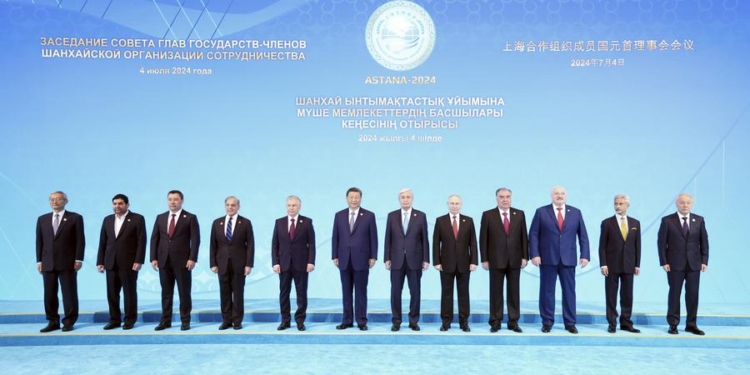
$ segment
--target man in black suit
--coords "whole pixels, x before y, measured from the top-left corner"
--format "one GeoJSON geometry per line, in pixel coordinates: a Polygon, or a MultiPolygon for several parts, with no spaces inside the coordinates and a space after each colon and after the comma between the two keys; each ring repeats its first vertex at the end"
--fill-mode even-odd
{"type": "Polygon", "coordinates": [[[192,272],[197,261],[200,239],[199,223],[196,216],[182,209],[184,197],[181,191],[173,190],[168,193],[168,211],[157,216],[154,225],[150,242],[150,258],[152,266],[159,274],[162,291],[162,314],[160,322],[154,329],[158,331],[171,327],[174,287],[176,282],[179,293],[180,307],[181,330],[185,331],[190,329],[192,302],[191,296],[192,272]]]}
{"type": "Polygon", "coordinates": [[[362,192],[359,188],[353,187],[347,190],[346,197],[348,208],[335,213],[332,236],[332,262],[339,269],[342,286],[342,293],[343,315],[341,324],[337,325],[335,329],[342,330],[352,327],[355,319],[360,330],[364,331],[368,330],[367,303],[367,286],[369,278],[369,271],[375,264],[377,260],[377,245],[378,241],[375,214],[361,207],[362,192]]]}
{"type": "Polygon", "coordinates": [[[293,195],[287,198],[286,203],[287,215],[276,220],[272,238],[272,264],[274,272],[279,274],[280,286],[280,303],[281,323],[277,329],[284,330],[291,326],[291,315],[290,296],[292,281],[294,282],[296,292],[297,308],[294,316],[298,331],[304,331],[306,328],[304,323],[306,318],[307,302],[308,274],[315,270],[315,234],[312,219],[298,214],[301,208],[301,199],[293,195]]]}
{"type": "Polygon", "coordinates": [[[56,191],[50,195],[49,200],[53,212],[40,216],[37,221],[36,230],[36,250],[37,270],[43,277],[45,314],[49,324],[39,331],[45,333],[60,329],[58,287],[62,292],[64,313],[62,331],[71,331],[79,315],[79,304],[77,292],[77,273],[81,268],[84,257],[85,243],[83,218],[78,214],[64,209],[68,201],[66,194],[60,191],[56,191]]]}
{"type": "Polygon", "coordinates": [[[402,320],[402,295],[404,279],[407,280],[410,293],[410,301],[408,317],[410,330],[420,331],[418,323],[420,315],[421,295],[421,279],[423,270],[427,270],[429,266],[429,245],[426,215],[422,212],[412,208],[413,196],[411,189],[402,189],[399,193],[398,197],[401,208],[388,214],[386,228],[384,244],[384,258],[386,270],[390,270],[391,289],[392,331],[399,331],[402,320]]]}
{"type": "Polygon", "coordinates": [[[685,285],[685,301],[687,312],[687,318],[685,331],[698,335],[705,335],[704,331],[700,330],[697,325],[697,315],[699,292],[700,273],[707,270],[709,251],[708,238],[704,218],[691,212],[693,199],[691,195],[682,192],[676,199],[677,212],[662,218],[658,234],[658,248],[660,264],[667,273],[669,286],[667,321],[669,325],[668,334],[678,334],[677,327],[680,321],[680,300],[683,284],[685,285]]]}
{"type": "Polygon", "coordinates": [[[215,220],[212,225],[210,240],[210,269],[218,275],[220,290],[220,304],[222,320],[219,330],[226,330],[231,326],[236,330],[241,329],[244,316],[244,290],[246,276],[251,273],[254,263],[254,235],[252,225],[250,220],[238,214],[240,207],[240,200],[233,196],[225,198],[225,207],[226,215],[215,220]]]}
{"type": "Polygon", "coordinates": [[[440,331],[448,331],[454,318],[453,303],[453,297],[454,281],[457,287],[459,318],[459,326],[465,332],[470,332],[468,321],[470,313],[469,283],[470,273],[477,269],[478,259],[477,241],[475,227],[472,218],[461,214],[462,201],[460,196],[454,194],[449,197],[447,202],[449,213],[440,217],[436,220],[433,234],[433,265],[440,272],[441,288],[441,303],[440,308],[441,324],[440,331]]]}
{"type": "Polygon", "coordinates": [[[105,217],[101,227],[97,261],[97,270],[102,274],[106,269],[107,295],[110,319],[103,329],[110,330],[121,326],[120,291],[123,290],[124,308],[125,313],[123,329],[127,330],[132,329],[137,319],[137,283],[138,273],[144,263],[147,238],[145,221],[142,215],[129,211],[129,198],[123,194],[118,194],[113,197],[112,202],[114,214],[105,217]]]}
{"type": "Polygon", "coordinates": [[[497,207],[484,212],[481,219],[479,244],[483,269],[490,271],[490,311],[489,324],[492,332],[500,331],[504,313],[504,281],[507,280],[507,289],[508,329],[519,333],[523,331],[518,324],[518,320],[520,316],[520,271],[527,265],[528,257],[528,235],[524,211],[511,207],[512,190],[505,188],[498,188],[496,192],[497,207]]]}
{"type": "Polygon", "coordinates": [[[630,204],[628,195],[616,195],[614,199],[615,216],[603,220],[601,224],[599,247],[599,255],[601,272],[605,277],[606,314],[608,322],[608,332],[615,333],[616,329],[617,311],[617,293],[620,288],[621,304],[620,329],[634,333],[640,333],[638,329],[634,328],[631,318],[633,301],[633,285],[634,275],[640,275],[641,241],[640,222],[626,214],[630,204]]]}

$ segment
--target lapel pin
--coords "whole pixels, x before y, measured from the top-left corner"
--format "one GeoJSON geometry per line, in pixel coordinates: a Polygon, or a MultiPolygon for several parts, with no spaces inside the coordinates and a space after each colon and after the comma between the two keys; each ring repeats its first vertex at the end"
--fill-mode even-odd
{"type": "Polygon", "coordinates": [[[693,222],[697,221],[693,218],[692,221],[693,222]]]}
{"type": "Polygon", "coordinates": [[[303,220],[299,220],[300,225],[302,222],[303,224],[303,220]]]}
{"type": "Polygon", "coordinates": [[[64,218],[63,221],[67,221],[67,218],[64,218]]]}
{"type": "Polygon", "coordinates": [[[187,216],[183,214],[183,218],[186,218],[187,216]]]}

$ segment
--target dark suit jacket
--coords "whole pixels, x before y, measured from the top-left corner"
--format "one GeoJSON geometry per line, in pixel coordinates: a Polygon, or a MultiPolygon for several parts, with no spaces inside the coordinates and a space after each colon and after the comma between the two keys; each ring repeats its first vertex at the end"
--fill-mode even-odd
{"type": "Polygon", "coordinates": [[[349,263],[350,259],[354,270],[360,271],[369,269],[369,259],[377,259],[377,250],[378,238],[375,215],[371,212],[360,207],[353,229],[350,234],[349,223],[349,208],[343,210],[336,213],[333,226],[332,241],[332,259],[339,259],[339,270],[346,270],[349,263]]]}
{"type": "Polygon", "coordinates": [[[307,264],[315,264],[315,258],[316,254],[315,245],[315,234],[312,219],[298,214],[295,229],[295,236],[291,240],[288,231],[288,215],[276,220],[272,240],[272,266],[278,264],[283,272],[291,270],[300,271],[306,271],[307,264]]]}
{"type": "Polygon", "coordinates": [[[423,262],[429,263],[429,244],[426,215],[422,212],[412,208],[407,230],[406,234],[404,234],[402,209],[389,213],[387,219],[384,246],[384,261],[391,261],[391,269],[402,269],[404,258],[403,254],[406,254],[406,261],[410,269],[414,270],[423,268],[423,262]]]}
{"type": "Polygon", "coordinates": [[[503,269],[509,267],[515,269],[521,269],[523,259],[529,260],[528,245],[528,237],[525,216],[524,212],[511,207],[509,210],[509,216],[510,226],[508,235],[505,232],[499,209],[496,207],[483,213],[480,228],[480,236],[479,243],[482,262],[488,262],[490,267],[494,269],[503,269]]]}
{"type": "Polygon", "coordinates": [[[459,214],[458,219],[459,225],[457,238],[454,237],[453,232],[451,215],[447,214],[440,217],[436,220],[433,235],[433,265],[441,265],[443,272],[454,273],[467,273],[471,264],[478,265],[478,253],[476,233],[473,218],[459,214]]]}
{"type": "Polygon", "coordinates": [[[707,232],[705,226],[704,217],[690,213],[689,218],[689,234],[686,239],[682,232],[682,223],[679,215],[675,213],[662,218],[658,234],[658,248],[660,265],[669,264],[672,270],[680,271],[685,270],[688,265],[691,270],[696,271],[701,269],[701,264],[708,264],[709,249],[707,232]]]}
{"type": "Polygon", "coordinates": [[[97,265],[104,265],[105,269],[110,270],[114,269],[115,263],[122,270],[128,270],[132,269],[134,263],[144,264],[147,236],[144,216],[133,212],[128,212],[117,236],[115,236],[114,228],[115,218],[114,214],[107,216],[103,221],[100,236],[97,260],[97,265]]]}
{"type": "Polygon", "coordinates": [[[224,223],[227,216],[218,217],[213,223],[210,238],[210,267],[218,267],[218,273],[223,275],[227,272],[230,257],[231,257],[233,270],[236,275],[244,275],[244,267],[254,267],[254,234],[251,221],[241,215],[237,215],[235,224],[233,222],[232,240],[228,241],[226,237],[226,231],[224,223]]]}
{"type": "Polygon", "coordinates": [[[635,268],[640,268],[641,252],[641,229],[639,221],[627,215],[627,239],[623,240],[619,223],[615,215],[602,221],[601,228],[599,246],[599,251],[600,267],[607,266],[609,272],[631,274],[635,273],[635,268]]]}
{"type": "Polygon", "coordinates": [[[168,220],[171,220],[171,213],[168,211],[157,216],[152,233],[150,243],[150,261],[158,260],[160,266],[166,263],[168,256],[175,266],[187,264],[188,259],[197,262],[200,240],[200,233],[198,221],[196,216],[184,210],[183,209],[176,224],[174,235],[170,240],[168,233],[168,220]]]}
{"type": "Polygon", "coordinates": [[[75,260],[83,261],[85,247],[84,224],[82,216],[74,212],[66,210],[61,218],[56,236],[53,232],[52,222],[54,214],[50,213],[40,216],[37,221],[36,236],[36,255],[37,263],[42,262],[42,271],[63,270],[75,270],[75,260]]]}
{"type": "Polygon", "coordinates": [[[562,232],[558,227],[555,208],[551,204],[537,209],[531,223],[529,238],[529,254],[531,258],[540,256],[542,264],[555,266],[561,263],[565,266],[577,266],[579,258],[590,260],[590,251],[586,228],[580,210],[570,205],[565,205],[566,211],[562,232]],[[580,257],[577,256],[577,248],[576,237],[580,244],[581,250],[580,257]]]}

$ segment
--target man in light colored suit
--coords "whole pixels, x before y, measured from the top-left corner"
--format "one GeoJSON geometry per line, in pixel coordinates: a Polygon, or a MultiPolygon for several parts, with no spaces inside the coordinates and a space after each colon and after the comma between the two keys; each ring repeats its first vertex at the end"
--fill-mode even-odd
{"type": "Polygon", "coordinates": [[[66,194],[60,191],[56,191],[49,195],[49,202],[53,212],[38,217],[36,228],[36,250],[37,270],[43,277],[45,314],[49,324],[39,331],[45,333],[60,329],[58,287],[62,292],[64,312],[62,331],[71,331],[79,315],[79,303],[77,291],[77,272],[81,269],[84,256],[85,245],[84,224],[82,216],[74,212],[65,210],[68,199],[66,194]]]}
{"type": "Polygon", "coordinates": [[[468,321],[470,314],[470,304],[469,287],[470,273],[477,269],[478,259],[478,251],[475,227],[472,218],[461,214],[462,201],[460,196],[454,195],[449,196],[447,204],[449,213],[440,217],[436,220],[433,235],[433,265],[440,272],[441,288],[441,303],[440,314],[442,323],[439,331],[448,331],[454,318],[453,301],[454,281],[457,288],[459,319],[459,326],[463,332],[470,332],[468,321]]]}
{"type": "Polygon", "coordinates": [[[121,311],[119,305],[120,293],[122,289],[124,302],[124,330],[132,329],[137,319],[137,283],[138,273],[144,263],[147,238],[145,220],[142,215],[129,211],[129,198],[123,194],[118,194],[113,197],[112,202],[114,214],[105,217],[101,227],[97,261],[97,270],[102,274],[106,269],[107,297],[109,308],[109,322],[104,326],[104,330],[110,330],[121,326],[121,311]]]}
{"type": "Polygon", "coordinates": [[[241,329],[244,316],[244,290],[246,277],[250,274],[254,265],[254,234],[251,221],[247,218],[238,214],[240,207],[240,200],[233,196],[225,198],[225,207],[226,215],[216,219],[212,225],[210,240],[210,269],[218,275],[220,290],[220,304],[222,320],[219,330],[227,330],[231,325],[235,331],[241,329]]]}
{"type": "Polygon", "coordinates": [[[343,319],[341,323],[335,327],[340,330],[352,327],[355,319],[360,330],[364,331],[368,330],[367,303],[367,287],[369,276],[369,269],[373,267],[377,260],[377,249],[378,241],[375,214],[361,207],[362,192],[359,188],[353,187],[347,190],[346,199],[349,207],[336,213],[334,218],[332,238],[332,260],[334,265],[339,268],[342,286],[343,319]]]}
{"type": "Polygon", "coordinates": [[[658,234],[658,249],[660,264],[667,274],[669,286],[667,321],[669,325],[668,334],[678,334],[677,327],[680,321],[680,298],[684,284],[685,287],[685,301],[687,312],[687,317],[685,331],[701,336],[705,334],[697,325],[697,316],[699,293],[700,273],[707,270],[709,251],[708,237],[704,218],[691,212],[693,204],[693,196],[682,192],[676,199],[677,212],[662,218],[658,234]]]}
{"type": "Polygon", "coordinates": [[[556,282],[559,276],[562,291],[563,317],[565,328],[570,333],[577,334],[576,315],[575,268],[578,263],[583,269],[589,263],[590,257],[589,242],[583,218],[580,210],[566,204],[567,196],[566,189],[558,186],[553,188],[551,192],[552,204],[537,209],[531,223],[529,237],[529,252],[533,265],[540,267],[540,288],[539,301],[540,315],[542,319],[542,332],[549,333],[554,322],[556,282]],[[580,247],[580,258],[577,252],[576,239],[580,247]]]}
{"type": "Polygon", "coordinates": [[[272,266],[275,273],[279,274],[280,286],[280,301],[281,323],[277,329],[284,330],[291,326],[291,315],[290,296],[292,281],[294,281],[297,304],[297,309],[294,316],[298,331],[306,330],[305,324],[307,305],[308,275],[315,270],[315,234],[312,219],[299,214],[301,207],[301,199],[293,195],[288,197],[286,201],[287,215],[276,220],[272,237],[272,266]]]}
{"type": "Polygon", "coordinates": [[[421,295],[421,279],[423,270],[427,270],[429,266],[429,245],[426,215],[422,212],[412,208],[413,194],[411,189],[402,189],[398,195],[401,208],[388,214],[386,228],[384,244],[384,260],[386,269],[390,271],[391,289],[392,331],[399,331],[402,320],[402,295],[404,280],[407,280],[410,293],[410,300],[408,317],[409,328],[415,331],[421,330],[418,324],[420,315],[421,295]]]}
{"type": "Polygon", "coordinates": [[[497,207],[484,212],[482,216],[479,243],[483,268],[490,271],[490,312],[489,323],[491,332],[496,332],[500,329],[503,318],[504,300],[504,281],[507,281],[507,289],[508,329],[518,333],[523,332],[518,323],[520,315],[520,277],[521,271],[527,264],[528,256],[528,237],[524,211],[511,207],[511,201],[512,191],[507,188],[500,188],[495,191],[497,207]]]}
{"type": "Polygon", "coordinates": [[[608,322],[608,333],[615,333],[616,329],[617,311],[617,299],[618,289],[620,289],[621,302],[620,329],[634,333],[641,332],[634,327],[631,319],[633,302],[633,285],[634,275],[640,275],[641,243],[641,235],[640,222],[626,214],[630,204],[629,196],[620,194],[614,197],[615,216],[603,220],[601,224],[599,247],[599,255],[601,272],[605,277],[606,314],[608,322]]]}

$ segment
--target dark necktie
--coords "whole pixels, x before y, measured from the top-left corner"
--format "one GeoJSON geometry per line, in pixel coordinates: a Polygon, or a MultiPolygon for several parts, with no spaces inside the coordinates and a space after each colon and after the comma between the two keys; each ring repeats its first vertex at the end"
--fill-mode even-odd
{"type": "Polygon", "coordinates": [[[452,227],[455,240],[458,236],[458,225],[457,220],[455,215],[453,216],[452,227]]]}
{"type": "Polygon", "coordinates": [[[293,217],[291,220],[291,224],[289,230],[289,234],[290,240],[293,240],[296,231],[295,220],[293,217]]]}
{"type": "Polygon", "coordinates": [[[507,212],[503,212],[503,225],[506,235],[509,234],[509,223],[508,216],[507,212]]]}
{"type": "Polygon", "coordinates": [[[226,233],[226,239],[229,241],[233,240],[232,239],[232,217],[230,216],[227,224],[226,233]]]}
{"type": "Polygon", "coordinates": [[[689,227],[687,221],[687,217],[682,217],[683,222],[682,227],[683,235],[686,237],[688,237],[689,233],[689,227]]]}
{"type": "Polygon", "coordinates": [[[175,218],[176,214],[172,213],[174,214],[171,214],[171,219],[169,223],[168,230],[168,235],[171,239],[173,237],[175,229],[175,218]]]}

